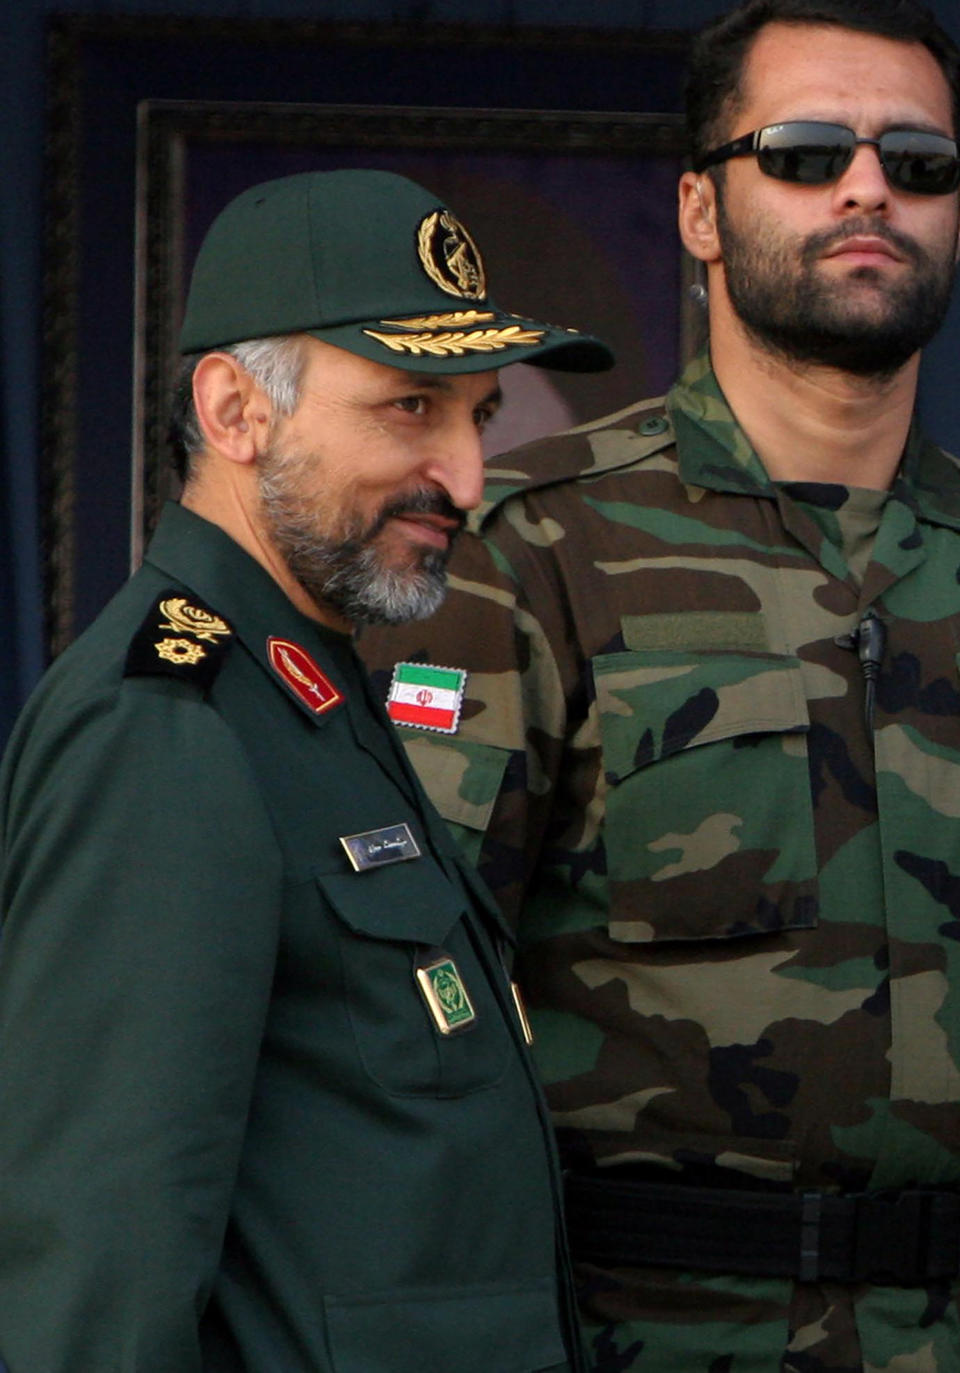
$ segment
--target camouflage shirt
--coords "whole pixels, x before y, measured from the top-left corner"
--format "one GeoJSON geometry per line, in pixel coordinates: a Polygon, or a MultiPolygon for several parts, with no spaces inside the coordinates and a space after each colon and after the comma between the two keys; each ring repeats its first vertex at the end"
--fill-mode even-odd
{"type": "MultiPolygon", "coordinates": [[[[470,673],[457,733],[405,730],[407,746],[432,796],[519,930],[518,971],[531,1011],[538,1058],[568,1167],[621,1168],[650,1179],[829,1192],[960,1184],[960,479],[956,462],[913,431],[888,497],[874,496],[874,530],[857,530],[857,494],[839,486],[773,485],[733,418],[706,360],[698,360],[663,402],[645,403],[515,453],[490,475],[486,504],[453,558],[449,601],[432,622],[368,634],[360,648],[382,676],[399,659],[460,666],[470,673]],[[871,609],[886,631],[877,672],[850,637],[871,609]]],[[[960,1365],[957,1283],[915,1288],[806,1283],[658,1269],[580,1267],[585,1327],[596,1370],[738,1373],[742,1370],[958,1370],[960,1365]]]]}

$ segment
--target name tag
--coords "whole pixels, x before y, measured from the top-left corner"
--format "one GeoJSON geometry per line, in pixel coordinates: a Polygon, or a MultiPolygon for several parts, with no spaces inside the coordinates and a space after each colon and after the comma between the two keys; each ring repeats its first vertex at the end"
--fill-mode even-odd
{"type": "Polygon", "coordinates": [[[415,859],[422,855],[407,824],[401,823],[390,826],[340,838],[341,843],[354,870],[360,872],[393,863],[415,859]]]}

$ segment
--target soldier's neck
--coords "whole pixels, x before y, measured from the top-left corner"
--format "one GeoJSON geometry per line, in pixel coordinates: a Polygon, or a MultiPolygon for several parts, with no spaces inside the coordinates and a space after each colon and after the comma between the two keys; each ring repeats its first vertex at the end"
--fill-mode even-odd
{"type": "Polygon", "coordinates": [[[919,358],[918,352],[891,378],[863,378],[831,368],[812,366],[801,368],[767,351],[748,336],[737,321],[730,329],[711,327],[711,352],[716,378],[740,425],[773,480],[836,483],[880,490],[890,488],[906,443],[915,401],[919,358]]]}

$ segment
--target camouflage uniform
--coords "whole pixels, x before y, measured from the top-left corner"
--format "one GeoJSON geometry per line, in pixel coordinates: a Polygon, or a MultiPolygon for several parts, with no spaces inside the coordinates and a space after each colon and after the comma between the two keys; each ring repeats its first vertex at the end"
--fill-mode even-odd
{"type": "MultiPolygon", "coordinates": [[[[518,970],[531,1010],[537,1052],[567,1167],[614,1169],[657,1181],[828,1192],[960,1184],[960,480],[956,462],[913,432],[889,496],[802,484],[774,487],[737,425],[705,359],[698,360],[663,402],[646,403],[518,452],[490,476],[487,503],[454,558],[448,603],[432,622],[366,635],[363,654],[383,674],[400,657],[469,669],[462,719],[455,736],[405,729],[405,742],[434,799],[520,931],[518,970]],[[848,637],[872,606],[889,633],[869,728],[864,669],[848,637]]],[[[740,1373],[744,1370],[954,1372],[960,1367],[960,1313],[956,1280],[911,1287],[580,1264],[582,1310],[595,1370],[740,1373]]]]}

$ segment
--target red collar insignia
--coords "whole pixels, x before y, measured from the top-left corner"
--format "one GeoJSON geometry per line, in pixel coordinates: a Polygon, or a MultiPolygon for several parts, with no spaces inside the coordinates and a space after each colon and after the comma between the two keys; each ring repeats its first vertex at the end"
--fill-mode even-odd
{"type": "Polygon", "coordinates": [[[274,671],[286,682],[304,704],[315,714],[321,714],[342,702],[344,697],[306,651],[294,642],[271,636],[267,643],[269,658],[274,671]]]}

